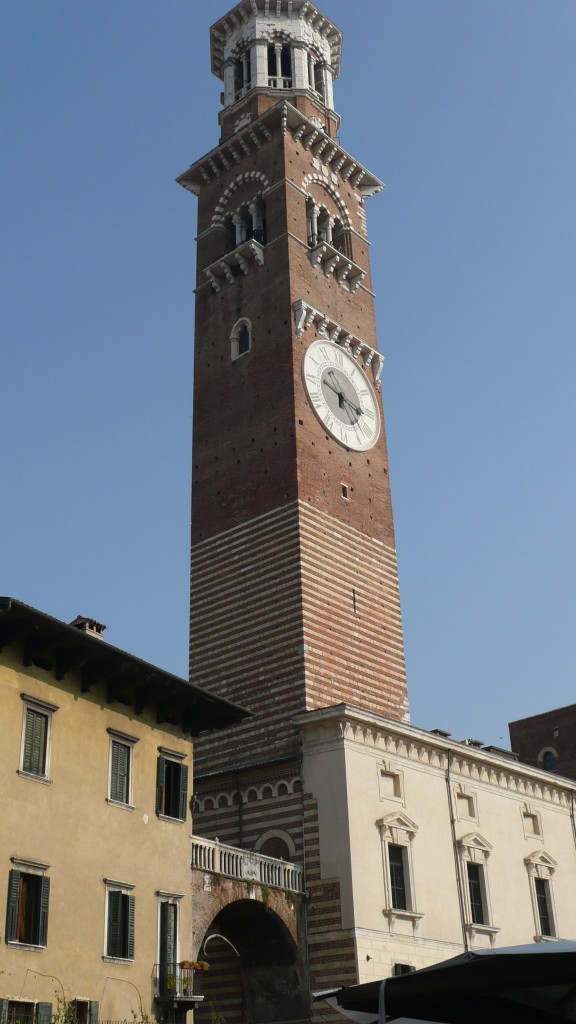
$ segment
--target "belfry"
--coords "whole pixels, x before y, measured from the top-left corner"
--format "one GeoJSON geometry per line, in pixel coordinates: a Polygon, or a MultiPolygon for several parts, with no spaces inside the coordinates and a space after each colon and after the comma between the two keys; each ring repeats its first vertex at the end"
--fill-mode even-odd
{"type": "Polygon", "coordinates": [[[340,145],[332,86],[340,71],[341,32],[308,0],[245,0],[211,28],[212,69],[223,81],[220,144],[177,179],[199,198],[194,386],[190,672],[197,684],[253,710],[253,722],[198,746],[196,767],[235,767],[298,753],[295,714],[348,700],[399,720],[407,719],[407,699],[388,464],[380,389],[383,361],[377,342],[365,210],[366,199],[381,190],[383,184],[340,145]]]}

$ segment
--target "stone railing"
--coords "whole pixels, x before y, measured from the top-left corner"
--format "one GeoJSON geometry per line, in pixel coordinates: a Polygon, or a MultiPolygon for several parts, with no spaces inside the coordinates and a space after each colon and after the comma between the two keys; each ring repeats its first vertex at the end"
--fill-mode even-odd
{"type": "Polygon", "coordinates": [[[300,866],[255,852],[247,851],[195,836],[192,840],[192,868],[221,875],[230,878],[253,882],[298,893],[304,892],[303,868],[300,866]]]}

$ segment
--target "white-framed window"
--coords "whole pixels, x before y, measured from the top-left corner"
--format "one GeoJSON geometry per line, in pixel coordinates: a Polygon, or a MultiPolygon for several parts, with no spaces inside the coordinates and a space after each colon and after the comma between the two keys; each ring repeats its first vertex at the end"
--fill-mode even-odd
{"type": "Polygon", "coordinates": [[[50,888],[50,878],[46,875],[49,865],[12,856],[13,868],[9,871],[5,936],[5,941],[10,944],[16,944],[27,947],[45,947],[47,943],[50,888]]]}
{"type": "Polygon", "coordinates": [[[385,897],[383,913],[388,920],[390,932],[393,933],[397,919],[404,919],[411,922],[414,936],[417,934],[420,921],[423,915],[417,911],[414,882],[412,858],[412,847],[418,828],[407,816],[401,813],[393,813],[377,821],[381,839],[385,897]]]}
{"type": "Polygon", "coordinates": [[[158,890],[156,894],[158,899],[158,961],[160,965],[167,966],[172,974],[176,972],[179,956],[180,928],[179,930],[180,906],[184,894],[174,893],[158,890]]]}
{"type": "Polygon", "coordinates": [[[186,755],[177,751],[173,751],[163,747],[159,747],[159,755],[157,765],[156,812],[159,817],[182,821],[186,821],[188,800],[188,768],[183,762],[186,755]]]}
{"type": "Polygon", "coordinates": [[[43,781],[48,781],[50,770],[51,737],[52,718],[59,706],[21,692],[20,696],[23,702],[23,720],[20,765],[20,774],[43,781]]]}
{"type": "Polygon", "coordinates": [[[556,916],[553,895],[552,879],[558,863],[543,850],[539,850],[526,857],[524,861],[528,872],[536,931],[535,936],[535,942],[557,937],[556,916]]]}
{"type": "Polygon", "coordinates": [[[478,833],[474,832],[461,837],[458,841],[462,887],[465,904],[466,925],[472,941],[477,944],[484,938],[493,945],[500,928],[493,926],[489,892],[487,863],[492,850],[492,845],[478,833]]]}
{"type": "Polygon", "coordinates": [[[110,737],[108,799],[110,803],[133,807],[133,760],[134,746],[138,742],[138,738],[118,731],[108,727],[107,731],[110,737]]]}
{"type": "Polygon", "coordinates": [[[158,901],[158,955],[157,978],[159,992],[160,996],[179,996],[192,994],[193,988],[193,968],[180,963],[180,906],[185,894],[157,890],[156,894],[158,901]]]}
{"type": "Polygon", "coordinates": [[[134,884],[104,878],[106,893],[105,914],[105,948],[104,959],[134,960],[135,948],[135,898],[133,894],[134,884]]]}
{"type": "Polygon", "coordinates": [[[231,360],[235,361],[250,352],[252,345],[252,328],[250,320],[243,318],[236,322],[232,330],[230,339],[231,345],[231,360]]]}

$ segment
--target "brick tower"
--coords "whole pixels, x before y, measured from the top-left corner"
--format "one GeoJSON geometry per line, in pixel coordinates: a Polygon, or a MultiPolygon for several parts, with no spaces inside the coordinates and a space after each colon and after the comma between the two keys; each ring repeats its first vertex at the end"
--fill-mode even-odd
{"type": "Polygon", "coordinates": [[[194,383],[190,665],[193,683],[252,710],[253,720],[196,743],[194,833],[227,844],[305,864],[309,906],[304,944],[314,987],[357,980],[351,939],[341,931],[339,881],[321,878],[316,800],[303,790],[300,739],[295,716],[344,702],[403,722],[408,711],[392,510],[380,383],[383,361],[378,351],[364,201],[382,189],[382,183],[340,146],[332,85],[340,70],[342,34],[309,0],[244,0],[211,28],[212,71],[223,81],[220,143],[178,178],[180,184],[199,198],[194,383]],[[331,948],[331,970],[323,969],[331,948]]]}
{"type": "Polygon", "coordinates": [[[211,28],[212,70],[223,82],[220,144],[178,178],[179,183],[199,197],[194,386],[190,667],[193,682],[253,710],[253,722],[198,745],[197,768],[244,764],[294,753],[298,737],[290,722],[295,714],[344,701],[398,719],[407,718],[407,699],[388,464],[380,392],[382,361],[377,346],[364,202],[383,185],[339,144],[332,81],[340,74],[341,32],[307,0],[244,0],[211,28]]]}

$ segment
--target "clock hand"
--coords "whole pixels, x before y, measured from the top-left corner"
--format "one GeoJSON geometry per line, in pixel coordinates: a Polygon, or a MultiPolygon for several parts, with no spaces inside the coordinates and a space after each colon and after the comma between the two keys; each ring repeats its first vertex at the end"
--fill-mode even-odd
{"type": "Polygon", "coordinates": [[[324,378],[324,384],[338,396],[338,400],[339,408],[343,408],[345,399],[345,395],[342,389],[334,375],[334,371],[329,371],[328,375],[324,378]],[[334,383],[329,383],[328,376],[330,376],[334,383]]]}
{"type": "Polygon", "coordinates": [[[342,392],[336,388],[325,378],[324,377],[323,384],[335,393],[340,397],[342,394],[342,392]]]}
{"type": "Polygon", "coordinates": [[[343,392],[342,394],[343,400],[350,406],[351,406],[354,411],[358,416],[362,415],[362,409],[353,403],[355,402],[350,399],[343,392]]]}

